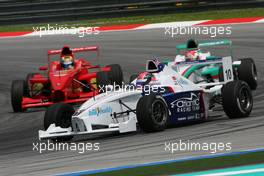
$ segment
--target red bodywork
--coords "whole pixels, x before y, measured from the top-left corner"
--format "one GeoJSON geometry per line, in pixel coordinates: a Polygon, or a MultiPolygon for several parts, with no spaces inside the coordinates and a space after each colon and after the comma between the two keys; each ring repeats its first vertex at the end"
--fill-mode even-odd
{"type": "MultiPolygon", "coordinates": [[[[110,71],[110,67],[101,67],[98,65],[93,65],[89,62],[81,58],[74,60],[74,68],[67,70],[62,69],[61,66],[60,61],[51,61],[50,57],[53,55],[57,55],[61,54],[61,50],[48,50],[48,66],[42,66],[38,69],[45,72],[45,74],[34,74],[28,81],[29,89],[31,93],[29,97],[23,97],[22,103],[22,107],[24,110],[28,108],[49,106],[53,104],[58,102],[71,103],[81,103],[94,96],[98,94],[99,90],[97,89],[96,82],[96,76],[98,71],[110,71]],[[42,87],[41,92],[37,92],[34,90],[36,85],[40,85],[42,87]],[[82,86],[86,84],[86,87],[82,86]]],[[[99,48],[96,46],[87,46],[89,47],[75,48],[71,49],[73,53],[89,51],[93,51],[97,52],[97,58],[99,54],[99,48]]]]}

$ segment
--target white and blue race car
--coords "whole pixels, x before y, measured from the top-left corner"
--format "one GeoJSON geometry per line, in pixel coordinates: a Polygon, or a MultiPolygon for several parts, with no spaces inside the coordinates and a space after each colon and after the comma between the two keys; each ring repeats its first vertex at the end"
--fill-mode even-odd
{"type": "Polygon", "coordinates": [[[232,61],[232,57],[225,57],[208,60],[194,61],[186,61],[176,64],[172,62],[163,63],[156,60],[148,60],[146,64],[146,72],[139,74],[127,87],[112,91],[116,87],[110,86],[104,87],[105,93],[100,94],[87,101],[75,111],[71,105],[62,103],[56,104],[48,108],[45,114],[44,121],[45,130],[39,130],[39,139],[51,139],[63,141],[69,140],[75,135],[98,133],[116,131],[122,133],[136,131],[138,126],[144,131],[148,132],[152,132],[164,130],[168,125],[186,122],[200,121],[210,118],[209,114],[210,104],[215,103],[221,104],[226,115],[230,118],[246,117],[250,115],[253,105],[253,100],[250,87],[246,82],[239,80],[234,80],[232,61]],[[218,64],[222,64],[224,75],[223,81],[197,84],[183,76],[179,71],[181,66],[191,65],[218,64]]]}

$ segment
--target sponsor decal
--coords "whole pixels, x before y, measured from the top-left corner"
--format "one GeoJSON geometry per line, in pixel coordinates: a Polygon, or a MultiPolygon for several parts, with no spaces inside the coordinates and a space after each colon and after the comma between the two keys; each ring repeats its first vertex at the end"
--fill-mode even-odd
{"type": "Polygon", "coordinates": [[[180,121],[191,120],[196,120],[201,118],[199,117],[201,117],[199,113],[196,113],[198,114],[194,114],[189,116],[184,117],[186,116],[182,117],[180,117],[176,120],[180,121]]]}
{"type": "Polygon", "coordinates": [[[178,81],[177,82],[182,85],[188,85],[188,82],[185,80],[181,78],[176,80],[178,81]]]}
{"type": "Polygon", "coordinates": [[[189,83],[185,80],[181,78],[177,78],[176,76],[172,76],[172,78],[174,82],[175,85],[180,85],[178,84],[183,85],[188,85],[189,83]]]}
{"type": "Polygon", "coordinates": [[[190,120],[194,120],[195,119],[195,115],[190,115],[192,116],[188,116],[187,119],[190,120]]]}
{"type": "Polygon", "coordinates": [[[185,97],[174,100],[171,104],[171,108],[177,108],[177,112],[189,112],[196,111],[200,110],[200,106],[199,93],[197,96],[195,93],[191,93],[190,96],[191,97],[185,97]]]}
{"type": "Polygon", "coordinates": [[[109,106],[105,106],[107,107],[99,107],[89,110],[89,116],[97,116],[107,113],[112,113],[112,108],[109,106]]]}
{"type": "Polygon", "coordinates": [[[186,117],[181,117],[177,119],[179,120],[177,121],[182,121],[186,120],[186,117]]]}

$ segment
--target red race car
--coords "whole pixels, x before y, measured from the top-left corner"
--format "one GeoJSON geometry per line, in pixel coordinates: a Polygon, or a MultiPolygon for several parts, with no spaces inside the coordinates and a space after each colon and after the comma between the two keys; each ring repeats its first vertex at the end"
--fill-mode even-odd
{"type": "Polygon", "coordinates": [[[12,82],[11,91],[11,101],[14,112],[20,112],[24,111],[28,108],[49,106],[57,102],[72,103],[81,103],[94,96],[100,93],[102,89],[105,85],[122,85],[123,79],[123,73],[121,67],[117,64],[109,65],[101,68],[99,65],[93,65],[82,57],[77,59],[73,58],[75,53],[83,54],[89,51],[96,53],[96,59],[98,59],[99,53],[99,48],[96,46],[90,46],[70,49],[68,46],[64,46],[61,50],[48,50],[48,66],[43,66],[39,67],[40,73],[29,73],[25,80],[16,80],[12,82]],[[51,60],[51,56],[59,56],[59,59],[51,60]]]}

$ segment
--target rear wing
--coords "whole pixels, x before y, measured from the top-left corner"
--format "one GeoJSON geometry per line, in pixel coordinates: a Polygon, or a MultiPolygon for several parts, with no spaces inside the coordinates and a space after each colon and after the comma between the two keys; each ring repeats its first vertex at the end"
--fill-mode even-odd
{"type": "MultiPolygon", "coordinates": [[[[96,59],[98,59],[99,55],[99,47],[97,46],[88,46],[84,47],[76,48],[71,48],[72,53],[84,52],[89,51],[96,51],[96,59]]],[[[50,67],[51,60],[52,56],[56,55],[61,54],[62,49],[61,51],[61,49],[57,50],[48,50],[48,67],[50,67]]]]}
{"type": "MultiPolygon", "coordinates": [[[[217,46],[228,46],[230,50],[230,55],[233,56],[232,47],[232,41],[227,39],[224,39],[220,40],[215,40],[199,41],[198,44],[198,48],[203,48],[217,46]]],[[[177,54],[180,53],[181,50],[193,50],[193,48],[187,48],[187,43],[182,43],[184,44],[180,44],[176,45],[177,53],[177,54]]]]}
{"type": "MultiPolygon", "coordinates": [[[[87,47],[73,48],[71,49],[73,53],[81,52],[90,51],[99,51],[99,47],[97,46],[85,46],[87,47]]],[[[59,50],[49,50],[48,52],[48,56],[52,55],[56,55],[61,53],[61,49],[59,50]]]]}
{"type": "MultiPolygon", "coordinates": [[[[198,42],[198,47],[204,47],[219,46],[219,45],[226,46],[230,46],[231,48],[232,42],[232,41],[225,39],[223,40],[214,40],[202,41],[198,42]]],[[[176,45],[176,49],[179,50],[188,50],[187,45],[187,43],[183,43],[183,44],[176,45]]]]}
{"type": "MultiPolygon", "coordinates": [[[[218,64],[222,64],[223,70],[224,83],[225,83],[229,82],[234,80],[233,70],[233,66],[232,58],[231,56],[227,56],[227,57],[211,59],[209,60],[189,61],[177,63],[173,63],[172,67],[177,68],[178,71],[180,69],[178,68],[184,66],[197,65],[203,65],[218,64]]],[[[203,85],[200,86],[203,86],[219,85],[223,84],[223,82],[218,82],[214,83],[207,83],[203,85]]]]}

